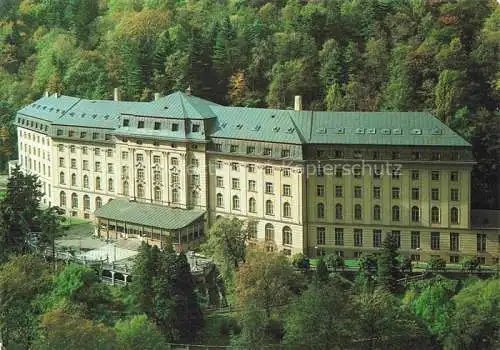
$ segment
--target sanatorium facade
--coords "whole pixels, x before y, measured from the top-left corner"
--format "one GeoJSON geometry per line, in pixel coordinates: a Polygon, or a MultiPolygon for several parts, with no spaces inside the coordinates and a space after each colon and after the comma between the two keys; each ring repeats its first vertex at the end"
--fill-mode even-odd
{"type": "Polygon", "coordinates": [[[385,235],[390,232],[397,237],[402,253],[416,260],[426,260],[431,256],[440,256],[450,262],[457,262],[464,257],[477,256],[486,263],[497,261],[499,252],[498,231],[472,230],[470,220],[471,170],[474,163],[470,145],[452,130],[430,114],[421,112],[330,112],[302,110],[300,97],[296,97],[295,108],[291,110],[225,107],[180,91],[161,98],[157,93],[153,102],[120,102],[115,91],[115,100],[88,100],[56,94],[45,96],[17,112],[19,159],[11,163],[40,177],[46,205],[56,205],[66,209],[68,215],[99,220],[100,231],[144,236],[161,241],[166,233],[178,238],[178,243],[189,242],[202,235],[219,216],[234,216],[248,221],[249,238],[264,242],[268,248],[290,254],[301,252],[314,256],[335,252],[346,257],[355,257],[378,249],[385,235]]]}

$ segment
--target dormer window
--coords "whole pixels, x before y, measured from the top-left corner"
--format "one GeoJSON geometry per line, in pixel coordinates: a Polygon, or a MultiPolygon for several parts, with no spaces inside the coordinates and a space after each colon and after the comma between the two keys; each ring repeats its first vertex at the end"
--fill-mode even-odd
{"type": "Polygon", "coordinates": [[[155,122],[154,125],[154,130],[160,130],[161,126],[161,123],[159,122],[155,122]]]}
{"type": "Polygon", "coordinates": [[[199,132],[200,128],[200,125],[198,124],[193,124],[192,127],[192,132],[199,132]]]}
{"type": "Polygon", "coordinates": [[[144,128],[144,121],[138,121],[138,123],[137,127],[140,128],[144,128]]]}
{"type": "Polygon", "coordinates": [[[129,125],[129,119],[124,119],[123,122],[123,127],[128,127],[129,125]]]}
{"type": "Polygon", "coordinates": [[[176,123],[172,124],[171,131],[178,131],[178,125],[179,124],[176,123]]]}

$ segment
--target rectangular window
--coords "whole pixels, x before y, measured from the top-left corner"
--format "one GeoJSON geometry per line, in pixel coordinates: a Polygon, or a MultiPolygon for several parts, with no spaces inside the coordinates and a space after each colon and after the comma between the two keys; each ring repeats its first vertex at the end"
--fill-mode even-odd
{"type": "Polygon", "coordinates": [[[221,161],[216,161],[215,163],[216,169],[222,169],[223,165],[223,162],[221,161]]]}
{"type": "Polygon", "coordinates": [[[170,162],[172,166],[178,166],[179,163],[178,158],[174,157],[172,158],[171,158],[170,162]]]}
{"type": "Polygon", "coordinates": [[[271,156],[272,154],[272,149],[270,148],[264,148],[264,156],[271,156]]]}
{"type": "Polygon", "coordinates": [[[291,173],[291,169],[289,168],[283,168],[283,176],[286,177],[290,177],[291,173]]]}
{"type": "Polygon", "coordinates": [[[419,180],[419,171],[417,170],[412,170],[411,173],[411,179],[415,181],[418,180],[419,180]]]}
{"type": "Polygon", "coordinates": [[[129,125],[130,120],[128,119],[123,119],[123,127],[128,127],[129,125]]]}
{"type": "Polygon", "coordinates": [[[353,153],[353,158],[356,159],[362,159],[363,155],[362,151],[356,150],[354,150],[353,153]]]}
{"type": "Polygon", "coordinates": [[[322,197],[323,197],[325,193],[324,188],[325,190],[324,185],[317,185],[317,196],[322,197]]]}
{"type": "Polygon", "coordinates": [[[247,146],[247,154],[254,154],[255,152],[255,146],[247,146]]]}
{"type": "Polygon", "coordinates": [[[344,232],[343,228],[335,228],[335,245],[343,246],[344,244],[344,232]]]}
{"type": "Polygon", "coordinates": [[[159,122],[155,122],[154,125],[154,130],[160,130],[161,128],[161,123],[159,122]]]}
{"type": "Polygon", "coordinates": [[[450,251],[459,251],[459,233],[450,233],[450,251]]]}
{"type": "Polygon", "coordinates": [[[64,167],[65,165],[65,159],[62,157],[60,157],[59,160],[59,167],[64,167]]]}
{"type": "Polygon", "coordinates": [[[381,197],[381,188],[377,186],[373,187],[373,198],[376,199],[380,199],[381,197]]]}
{"type": "Polygon", "coordinates": [[[380,230],[373,230],[373,247],[377,248],[382,246],[382,231],[380,230]]]}
{"type": "Polygon", "coordinates": [[[237,178],[232,178],[232,189],[240,189],[240,180],[237,178]]]}
{"type": "Polygon", "coordinates": [[[114,167],[112,163],[108,163],[107,168],[108,166],[108,173],[112,174],[114,171],[114,167]]]}
{"type": "Polygon", "coordinates": [[[431,232],[431,249],[434,250],[440,250],[440,233],[438,232],[431,232]]]}
{"type": "Polygon", "coordinates": [[[153,157],[153,163],[156,164],[160,164],[161,158],[160,156],[156,155],[154,156],[153,157]]]}
{"type": "Polygon", "coordinates": [[[400,188],[398,187],[392,187],[392,199],[400,199],[400,188]]]}
{"type": "Polygon", "coordinates": [[[412,188],[412,200],[419,200],[420,195],[419,197],[420,192],[419,188],[412,188]]]}
{"type": "Polygon", "coordinates": [[[458,176],[458,171],[452,171],[450,174],[450,181],[456,182],[457,181],[458,181],[459,174],[458,176]]]}
{"type": "Polygon", "coordinates": [[[273,168],[270,166],[266,166],[265,169],[265,174],[268,175],[272,175],[273,173],[273,168]]]}
{"type": "Polygon", "coordinates": [[[392,160],[396,160],[400,159],[400,153],[398,152],[392,152],[392,160]]]}
{"type": "Polygon", "coordinates": [[[223,187],[223,177],[221,176],[217,176],[216,179],[216,187],[223,187]]]}
{"type": "Polygon", "coordinates": [[[256,181],[254,180],[248,180],[248,191],[255,192],[256,192],[256,181]]]}
{"type": "Polygon", "coordinates": [[[71,137],[73,137],[75,135],[75,131],[71,130],[68,132],[68,136],[71,137]]]}
{"type": "Polygon", "coordinates": [[[324,157],[325,153],[325,151],[323,150],[318,150],[316,151],[316,155],[319,159],[320,158],[324,157]]]}
{"type": "Polygon", "coordinates": [[[323,166],[319,165],[318,164],[317,171],[317,176],[319,177],[323,177],[324,175],[324,170],[323,166]]]}
{"type": "Polygon", "coordinates": [[[124,160],[128,160],[128,152],[126,151],[122,151],[121,155],[121,159],[124,160]]]}
{"type": "Polygon", "coordinates": [[[291,196],[291,186],[286,184],[284,184],[283,187],[283,196],[291,196]]]}
{"type": "Polygon", "coordinates": [[[235,153],[238,152],[239,148],[239,146],[237,145],[230,145],[230,151],[231,153],[235,153]]]}
{"type": "Polygon", "coordinates": [[[411,234],[411,249],[419,249],[420,247],[420,232],[416,231],[412,231],[411,234]]]}
{"type": "Polygon", "coordinates": [[[400,247],[401,249],[401,235],[400,231],[392,231],[391,233],[394,238],[396,242],[398,250],[400,247]]]}
{"type": "Polygon", "coordinates": [[[216,143],[215,146],[215,150],[218,152],[222,152],[223,149],[222,144],[218,143],[216,143]]]}
{"type": "Polygon", "coordinates": [[[97,156],[100,156],[100,148],[95,148],[94,150],[94,154],[97,156]]]}
{"type": "Polygon", "coordinates": [[[400,178],[400,170],[396,168],[394,169],[392,169],[392,179],[396,180],[400,178]]]}
{"type": "Polygon", "coordinates": [[[375,160],[379,160],[380,158],[380,153],[377,151],[373,151],[372,155],[372,159],[375,160]]]}
{"type": "Polygon", "coordinates": [[[88,160],[83,160],[82,165],[83,170],[89,170],[89,164],[88,160]]]}
{"type": "Polygon", "coordinates": [[[136,161],[139,162],[143,162],[144,160],[144,155],[140,153],[138,154],[136,154],[136,161]]]}
{"type": "Polygon", "coordinates": [[[354,189],[354,197],[357,198],[361,198],[362,196],[362,187],[360,186],[355,186],[354,189]]]}
{"type": "Polygon", "coordinates": [[[335,171],[335,177],[340,178],[343,176],[343,172],[342,168],[336,168],[335,171]]]}
{"type": "Polygon", "coordinates": [[[290,157],[290,150],[288,149],[283,149],[281,152],[281,156],[282,158],[286,158],[290,157]]]}
{"type": "Polygon", "coordinates": [[[192,132],[199,132],[200,128],[200,125],[198,124],[193,124],[192,127],[192,132]]]}
{"type": "Polygon", "coordinates": [[[345,158],[344,157],[343,151],[339,150],[336,150],[334,153],[334,158],[339,159],[345,158]]]}
{"type": "Polygon", "coordinates": [[[450,263],[453,264],[458,264],[459,262],[459,256],[457,255],[450,255],[450,263]]]}
{"type": "Polygon", "coordinates": [[[354,246],[359,247],[361,247],[363,244],[363,234],[362,229],[354,229],[354,246]]]}
{"type": "Polygon", "coordinates": [[[191,184],[195,186],[199,186],[200,184],[200,176],[197,174],[192,174],[191,177],[191,184]]]}
{"type": "Polygon", "coordinates": [[[361,178],[362,174],[362,170],[358,168],[354,168],[353,170],[353,174],[355,178],[361,178]]]}
{"type": "Polygon", "coordinates": [[[477,252],[483,253],[486,252],[486,238],[487,238],[486,234],[477,234],[477,252]]]}
{"type": "Polygon", "coordinates": [[[77,159],[73,158],[71,160],[71,167],[72,169],[76,169],[77,165],[76,167],[76,160],[77,159]]]}
{"type": "Polygon", "coordinates": [[[111,149],[107,149],[106,153],[107,151],[107,157],[112,157],[113,155],[113,150],[111,149]]]}
{"type": "Polygon", "coordinates": [[[450,197],[451,201],[459,201],[459,190],[457,189],[451,189],[450,197]]]}
{"type": "Polygon", "coordinates": [[[232,162],[231,165],[232,171],[238,171],[239,169],[239,164],[236,162],[232,162]]]}
{"type": "Polygon", "coordinates": [[[432,171],[431,174],[431,180],[434,181],[439,181],[440,177],[440,175],[439,171],[432,171]]]}
{"type": "Polygon", "coordinates": [[[63,130],[61,129],[57,129],[56,134],[58,136],[62,136],[63,134],[63,130]]]}
{"type": "Polygon", "coordinates": [[[437,188],[432,188],[431,191],[431,200],[433,200],[438,201],[439,199],[439,189],[437,188]]]}
{"type": "Polygon", "coordinates": [[[269,182],[266,182],[265,185],[265,192],[268,194],[273,194],[274,192],[273,187],[273,183],[269,182]]]}
{"type": "Polygon", "coordinates": [[[177,123],[173,123],[171,126],[171,131],[175,132],[179,130],[179,125],[177,123]]]}
{"type": "Polygon", "coordinates": [[[96,172],[100,172],[101,170],[101,163],[99,162],[95,162],[95,170],[96,172]]]}
{"type": "Polygon", "coordinates": [[[323,227],[318,227],[316,228],[317,238],[317,244],[320,245],[324,245],[326,241],[326,235],[325,228],[323,227]]]}
{"type": "Polygon", "coordinates": [[[255,173],[255,164],[249,164],[247,165],[248,169],[248,172],[251,173],[255,173]]]}
{"type": "Polygon", "coordinates": [[[335,195],[336,197],[341,198],[343,195],[343,190],[342,186],[335,186],[335,195]]]}
{"type": "Polygon", "coordinates": [[[431,160],[434,161],[439,161],[441,158],[441,153],[437,152],[432,152],[431,156],[431,160]]]}
{"type": "Polygon", "coordinates": [[[421,158],[421,153],[419,152],[412,152],[412,160],[417,161],[415,160],[420,160],[421,158]]]}

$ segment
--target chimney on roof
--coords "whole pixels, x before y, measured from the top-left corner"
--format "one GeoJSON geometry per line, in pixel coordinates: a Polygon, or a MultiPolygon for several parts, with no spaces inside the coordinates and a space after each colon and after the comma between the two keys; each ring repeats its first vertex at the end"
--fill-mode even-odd
{"type": "Polygon", "coordinates": [[[156,101],[160,99],[161,95],[160,93],[154,93],[154,100],[156,101]]]}
{"type": "Polygon", "coordinates": [[[190,84],[186,90],[186,94],[189,96],[193,95],[192,94],[192,90],[190,84]]]}
{"type": "Polygon", "coordinates": [[[49,97],[49,92],[47,89],[44,93],[45,98],[46,97],[49,97]]]}
{"type": "Polygon", "coordinates": [[[115,101],[119,101],[119,90],[118,88],[114,88],[114,96],[113,100],[115,101]]]}
{"type": "Polygon", "coordinates": [[[302,109],[302,96],[298,95],[295,96],[294,110],[297,111],[301,111],[302,109]]]}

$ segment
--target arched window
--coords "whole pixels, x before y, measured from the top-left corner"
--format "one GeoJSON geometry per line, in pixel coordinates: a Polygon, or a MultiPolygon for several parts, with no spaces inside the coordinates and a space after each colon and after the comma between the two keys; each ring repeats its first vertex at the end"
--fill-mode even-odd
{"type": "Polygon", "coordinates": [[[216,197],[216,205],[217,207],[222,208],[224,207],[223,195],[220,193],[218,193],[216,197]]]}
{"type": "Polygon", "coordinates": [[[452,207],[450,213],[450,218],[451,224],[458,224],[459,222],[459,212],[458,208],[454,207],[452,207]]]}
{"type": "Polygon", "coordinates": [[[73,208],[78,208],[78,197],[76,193],[72,193],[71,197],[72,207],[73,208]]]}
{"type": "Polygon", "coordinates": [[[124,196],[128,196],[129,194],[129,182],[127,181],[123,181],[122,188],[122,192],[124,196]]]}
{"type": "Polygon", "coordinates": [[[393,206],[392,209],[392,221],[399,221],[400,219],[400,210],[399,206],[393,206]]]}
{"type": "Polygon", "coordinates": [[[157,201],[161,201],[162,197],[161,192],[161,188],[159,186],[155,186],[154,189],[154,200],[157,201]]]}
{"type": "Polygon", "coordinates": [[[286,202],[285,202],[283,206],[283,216],[286,217],[291,217],[291,207],[290,203],[286,202]]]}
{"type": "Polygon", "coordinates": [[[63,185],[65,184],[65,176],[64,172],[60,172],[59,177],[59,183],[63,185]]]}
{"type": "Polygon", "coordinates": [[[142,184],[138,184],[137,189],[137,197],[140,198],[144,198],[145,196],[144,186],[142,184]]]}
{"type": "Polygon", "coordinates": [[[342,204],[338,203],[335,207],[335,216],[337,220],[342,220],[343,218],[343,209],[342,204]]]}
{"type": "Polygon", "coordinates": [[[381,207],[379,205],[375,205],[373,208],[373,220],[377,221],[381,220],[381,207]]]}
{"type": "Polygon", "coordinates": [[[249,221],[247,226],[248,236],[249,239],[257,239],[257,222],[255,221],[249,221]]]}
{"type": "Polygon", "coordinates": [[[265,240],[268,241],[274,241],[274,228],[272,224],[269,223],[265,225],[265,240]]]}
{"type": "Polygon", "coordinates": [[[114,179],[110,178],[108,180],[108,191],[113,191],[114,189],[112,188],[114,188],[113,184],[113,180],[114,179]]]}
{"type": "Polygon", "coordinates": [[[320,218],[324,218],[325,214],[325,207],[323,203],[318,203],[317,206],[317,217],[320,218]]]}
{"type": "Polygon", "coordinates": [[[76,186],[77,184],[77,177],[75,173],[74,172],[71,176],[71,186],[76,186]]]}
{"type": "Polygon", "coordinates": [[[413,222],[419,222],[420,220],[420,211],[419,207],[415,206],[413,206],[411,210],[411,217],[413,222]]]}
{"type": "Polygon", "coordinates": [[[360,204],[356,204],[354,208],[354,219],[357,220],[362,220],[362,208],[360,204]]]}
{"type": "Polygon", "coordinates": [[[232,209],[235,210],[240,210],[240,201],[238,196],[236,195],[235,194],[232,198],[232,209]]]}
{"type": "Polygon", "coordinates": [[[84,175],[83,178],[83,187],[85,188],[89,188],[89,179],[88,175],[84,175]]]}
{"type": "Polygon", "coordinates": [[[97,190],[101,190],[101,180],[99,176],[97,178],[96,176],[95,185],[95,189],[97,190]]]}
{"type": "Polygon", "coordinates": [[[102,206],[102,201],[101,197],[96,197],[95,202],[96,209],[99,208],[103,207],[102,206]]]}
{"type": "Polygon", "coordinates": [[[256,212],[256,202],[255,198],[251,197],[249,200],[249,212],[254,213],[256,212]]]}
{"type": "Polygon", "coordinates": [[[61,191],[60,194],[60,206],[62,207],[66,206],[66,193],[63,191],[61,191]]]}
{"type": "Polygon", "coordinates": [[[274,206],[272,201],[271,200],[267,200],[266,203],[266,215],[274,215],[274,206]]]}
{"type": "Polygon", "coordinates": [[[172,189],[172,202],[174,203],[178,203],[179,201],[179,193],[178,189],[172,189]]]}
{"type": "Polygon", "coordinates": [[[88,195],[84,195],[83,198],[83,209],[86,210],[90,210],[90,197],[88,195]]]}
{"type": "Polygon", "coordinates": [[[284,227],[283,228],[282,232],[283,238],[282,236],[283,244],[284,245],[292,245],[292,232],[290,228],[291,227],[286,226],[284,227]]]}
{"type": "Polygon", "coordinates": [[[432,223],[436,224],[440,222],[440,211],[438,207],[432,207],[431,212],[431,223],[432,223]]]}
{"type": "Polygon", "coordinates": [[[200,201],[200,196],[198,191],[194,190],[192,192],[192,204],[196,206],[198,206],[200,201]]]}

